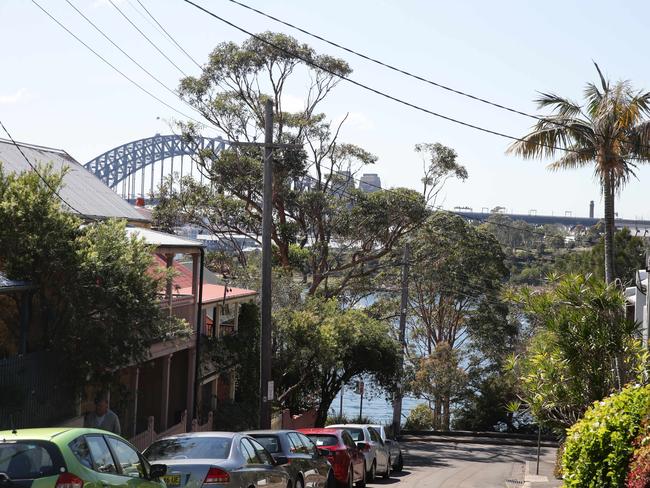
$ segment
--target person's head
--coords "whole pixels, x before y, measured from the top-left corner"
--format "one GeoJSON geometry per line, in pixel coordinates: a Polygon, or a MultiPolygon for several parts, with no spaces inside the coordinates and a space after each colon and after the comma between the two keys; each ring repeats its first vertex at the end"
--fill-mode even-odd
{"type": "Polygon", "coordinates": [[[95,411],[97,415],[105,415],[108,410],[109,403],[108,402],[108,397],[106,392],[99,392],[95,397],[95,411]]]}

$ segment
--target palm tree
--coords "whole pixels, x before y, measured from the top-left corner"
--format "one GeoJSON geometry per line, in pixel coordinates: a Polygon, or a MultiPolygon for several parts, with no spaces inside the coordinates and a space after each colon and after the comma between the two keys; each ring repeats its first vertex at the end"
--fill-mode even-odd
{"type": "Polygon", "coordinates": [[[600,88],[591,82],[586,85],[583,105],[551,93],[543,93],[536,101],[540,109],[551,108],[551,114],[538,117],[538,121],[531,132],[510,146],[506,152],[528,158],[555,158],[559,152],[563,154],[548,166],[552,170],[578,168],[593,164],[595,177],[599,180],[604,200],[605,214],[605,281],[610,284],[615,279],[613,237],[615,231],[614,222],[614,204],[615,196],[633,175],[638,162],[650,162],[650,122],[645,118],[650,112],[650,92],[635,91],[629,81],[621,81],[611,84],[603,75],[598,66],[594,63],[600,79],[600,88]]]}

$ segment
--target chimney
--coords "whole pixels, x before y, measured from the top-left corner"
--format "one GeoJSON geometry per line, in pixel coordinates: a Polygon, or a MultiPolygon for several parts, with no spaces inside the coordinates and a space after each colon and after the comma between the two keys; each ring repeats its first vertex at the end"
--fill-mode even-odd
{"type": "Polygon", "coordinates": [[[594,200],[590,201],[589,210],[589,218],[593,219],[594,217],[594,200]]]}
{"type": "Polygon", "coordinates": [[[135,206],[138,207],[144,207],[145,205],[145,199],[142,197],[137,197],[135,202],[135,206]]]}

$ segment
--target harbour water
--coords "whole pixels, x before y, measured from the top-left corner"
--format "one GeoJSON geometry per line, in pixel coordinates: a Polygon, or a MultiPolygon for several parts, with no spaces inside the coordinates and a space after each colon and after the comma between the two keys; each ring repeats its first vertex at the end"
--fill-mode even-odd
{"type": "MultiPolygon", "coordinates": [[[[374,390],[371,391],[367,389],[364,395],[362,415],[377,423],[388,425],[392,423],[393,408],[392,403],[386,400],[385,396],[374,390]]],[[[342,390],[343,398],[343,414],[349,419],[358,418],[360,409],[360,395],[351,388],[347,387],[342,390]]],[[[425,401],[410,397],[403,398],[402,415],[402,424],[403,426],[411,409],[425,401]]],[[[340,405],[341,393],[339,393],[330,408],[329,416],[339,415],[340,405]]]]}

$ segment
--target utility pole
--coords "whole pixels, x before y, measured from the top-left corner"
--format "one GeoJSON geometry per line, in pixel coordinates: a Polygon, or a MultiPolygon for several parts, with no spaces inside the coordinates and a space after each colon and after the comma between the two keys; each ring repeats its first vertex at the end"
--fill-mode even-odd
{"type": "Polygon", "coordinates": [[[393,436],[395,439],[399,435],[401,427],[402,404],[403,396],[403,384],[404,356],[406,345],[406,316],[408,304],[408,279],[410,252],[408,242],[404,247],[402,261],[402,267],[401,286],[402,288],[400,309],[399,338],[401,348],[400,367],[400,372],[402,376],[398,383],[393,404],[393,436]]]}
{"type": "Polygon", "coordinates": [[[273,127],[273,103],[271,99],[267,99],[265,106],[265,132],[263,178],[263,204],[262,227],[262,279],[261,302],[261,342],[260,347],[261,351],[260,366],[260,429],[271,429],[271,402],[273,394],[273,387],[271,383],[271,346],[272,318],[271,311],[272,303],[271,298],[272,280],[272,245],[271,238],[273,209],[272,194],[272,173],[273,127]]]}

